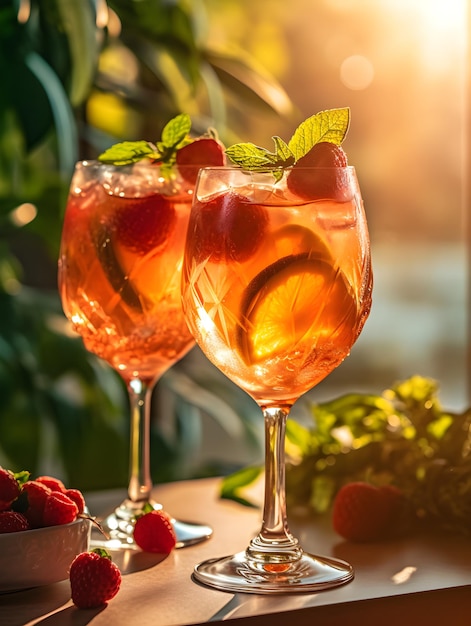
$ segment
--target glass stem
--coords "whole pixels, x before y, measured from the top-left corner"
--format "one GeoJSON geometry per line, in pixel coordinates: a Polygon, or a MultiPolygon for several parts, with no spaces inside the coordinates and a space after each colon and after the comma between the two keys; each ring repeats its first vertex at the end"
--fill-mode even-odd
{"type": "Polygon", "coordinates": [[[130,473],[128,489],[128,498],[134,503],[144,503],[150,500],[152,485],[150,466],[150,414],[152,390],[153,386],[138,379],[131,379],[128,384],[128,390],[130,401],[131,416],[130,433],[130,473]]]}
{"type": "Polygon", "coordinates": [[[247,552],[249,557],[262,563],[289,563],[299,560],[302,555],[302,550],[288,528],[286,504],[285,483],[285,438],[286,422],[289,411],[281,408],[267,408],[263,411],[265,426],[265,493],[262,528],[258,536],[250,542],[247,552]]]}

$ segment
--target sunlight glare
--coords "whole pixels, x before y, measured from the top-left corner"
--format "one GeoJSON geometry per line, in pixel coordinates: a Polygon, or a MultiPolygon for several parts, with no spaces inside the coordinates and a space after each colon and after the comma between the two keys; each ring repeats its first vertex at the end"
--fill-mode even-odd
{"type": "Polygon", "coordinates": [[[400,571],[393,575],[391,579],[394,584],[403,584],[410,580],[412,576],[417,570],[417,568],[413,566],[407,566],[400,571]]]}
{"type": "Polygon", "coordinates": [[[372,62],[364,56],[360,55],[353,55],[344,59],[340,67],[340,78],[342,83],[348,88],[352,90],[363,90],[370,86],[373,81],[375,72],[372,62]]]}

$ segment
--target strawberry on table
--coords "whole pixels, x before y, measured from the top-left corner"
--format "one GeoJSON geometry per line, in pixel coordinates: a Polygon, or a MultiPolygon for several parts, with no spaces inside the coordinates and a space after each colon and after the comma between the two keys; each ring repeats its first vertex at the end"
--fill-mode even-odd
{"type": "Polygon", "coordinates": [[[96,608],[104,605],[118,593],[121,583],[121,573],[116,564],[112,562],[110,555],[106,550],[98,548],[91,551],[79,554],[72,563],[69,572],[72,600],[79,609],[96,608]]]}
{"type": "Polygon", "coordinates": [[[399,516],[403,506],[403,497],[401,492],[396,488],[392,486],[377,487],[367,483],[358,481],[346,484],[338,492],[334,500],[332,514],[332,522],[334,530],[345,539],[354,542],[367,542],[386,538],[390,536],[394,520],[399,516]]]}
{"type": "Polygon", "coordinates": [[[161,510],[153,510],[138,517],[135,524],[134,533],[134,539],[137,544],[143,551],[164,554],[169,554],[174,548],[176,544],[176,536],[171,519],[167,513],[161,510]]]}

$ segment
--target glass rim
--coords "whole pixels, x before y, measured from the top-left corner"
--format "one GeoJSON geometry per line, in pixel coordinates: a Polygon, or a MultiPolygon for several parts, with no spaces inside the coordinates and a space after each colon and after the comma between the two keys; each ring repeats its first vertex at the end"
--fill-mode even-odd
{"type": "Polygon", "coordinates": [[[288,172],[293,170],[314,170],[347,171],[354,171],[356,167],[352,165],[342,166],[304,166],[294,165],[287,167],[267,167],[252,169],[243,168],[243,167],[235,165],[224,165],[222,166],[203,166],[198,168],[202,171],[232,171],[230,172],[239,171],[245,174],[249,174],[270,173],[268,174],[288,172]]]}
{"type": "MultiPolygon", "coordinates": [[[[320,170],[351,171],[355,171],[355,166],[351,165],[341,166],[315,166],[294,165],[287,167],[267,167],[252,169],[245,168],[237,165],[222,165],[218,166],[214,165],[186,164],[179,164],[175,163],[167,167],[181,169],[189,168],[204,171],[217,171],[221,172],[226,171],[239,171],[245,174],[260,174],[267,173],[271,174],[275,172],[281,173],[296,170],[320,170]]],[[[149,159],[143,159],[131,163],[121,164],[103,162],[95,158],[96,159],[81,159],[76,162],[75,166],[89,167],[96,166],[122,168],[134,166],[140,166],[156,168],[160,168],[163,164],[159,162],[154,162],[149,159]]]]}

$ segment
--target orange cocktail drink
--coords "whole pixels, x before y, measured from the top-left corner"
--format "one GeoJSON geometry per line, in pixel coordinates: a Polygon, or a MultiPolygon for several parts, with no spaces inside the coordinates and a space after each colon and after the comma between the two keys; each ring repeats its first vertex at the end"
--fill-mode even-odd
{"type": "Polygon", "coordinates": [[[65,312],[89,350],[105,360],[128,382],[135,377],[150,384],[192,347],[193,341],[183,317],[180,294],[180,280],[183,249],[192,197],[192,187],[180,178],[165,179],[158,166],[140,163],[130,167],[116,167],[95,162],[84,162],[77,165],[70,191],[64,222],[59,270],[60,291],[65,312]]]}
{"type": "Polygon", "coordinates": [[[371,308],[372,277],[368,228],[355,169],[347,165],[346,154],[340,146],[348,127],[349,110],[341,109],[322,112],[301,123],[288,143],[274,136],[275,152],[250,144],[236,144],[225,151],[236,167],[203,168],[200,172],[189,222],[182,275],[183,308],[189,327],[202,351],[219,369],[257,402],[263,415],[265,428],[265,491],[261,530],[244,551],[203,561],[195,566],[194,577],[201,583],[226,591],[256,593],[289,593],[327,589],[353,580],[353,566],[338,559],[305,553],[288,528],[285,491],[284,444],[286,423],[292,404],[334,370],[346,358],[362,329],[371,308]]]}
{"type": "MultiPolygon", "coordinates": [[[[282,181],[275,181],[272,172],[246,172],[234,169],[227,184],[227,169],[203,170],[189,226],[184,269],[184,305],[191,330],[207,356],[217,367],[252,396],[261,407],[289,406],[337,367],[349,353],[363,326],[371,306],[371,280],[369,249],[361,197],[353,168],[346,167],[335,170],[342,185],[327,198],[308,198],[297,193],[295,185],[290,184],[288,169],[282,181]]],[[[302,175],[302,168],[297,168],[296,176],[302,175]]],[[[312,172],[306,167],[305,173],[308,177],[312,172]]]]}

